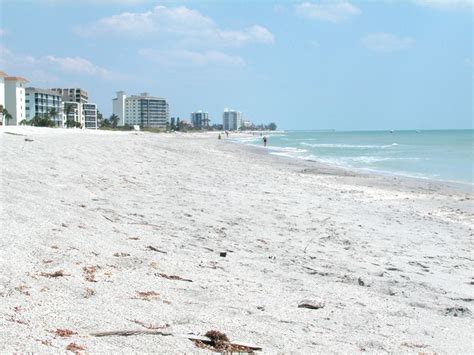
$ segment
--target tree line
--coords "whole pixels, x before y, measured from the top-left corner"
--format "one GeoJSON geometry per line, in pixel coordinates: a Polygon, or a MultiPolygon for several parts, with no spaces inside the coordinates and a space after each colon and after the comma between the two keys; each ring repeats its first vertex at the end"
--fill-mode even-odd
{"type": "MultiPolygon", "coordinates": [[[[21,125],[27,125],[39,127],[55,127],[60,125],[59,112],[54,108],[50,108],[47,113],[41,114],[42,115],[37,114],[30,120],[24,119],[18,123],[21,125]]],[[[72,118],[70,116],[74,109],[74,105],[70,104],[66,104],[64,110],[66,117],[65,124],[66,128],[74,128],[72,127],[81,128],[81,123],[76,121],[72,118]]],[[[3,120],[7,126],[13,117],[5,107],[2,110],[3,116],[3,120]]]]}

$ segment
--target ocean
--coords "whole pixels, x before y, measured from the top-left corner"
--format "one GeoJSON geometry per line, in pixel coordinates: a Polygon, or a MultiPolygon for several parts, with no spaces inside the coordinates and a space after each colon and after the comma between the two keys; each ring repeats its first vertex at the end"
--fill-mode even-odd
{"type": "MultiPolygon", "coordinates": [[[[354,131],[350,132],[328,131],[290,131],[267,135],[269,143],[268,150],[271,154],[300,159],[312,160],[347,168],[412,177],[473,184],[474,162],[473,146],[474,142],[474,130],[430,130],[410,131],[354,131]]],[[[240,142],[263,148],[262,138],[257,135],[253,137],[236,139],[240,142]]]]}

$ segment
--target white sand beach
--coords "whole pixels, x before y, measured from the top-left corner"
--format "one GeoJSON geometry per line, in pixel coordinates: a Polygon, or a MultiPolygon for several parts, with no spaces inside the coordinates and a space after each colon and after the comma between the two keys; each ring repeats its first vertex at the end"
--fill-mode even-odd
{"type": "Polygon", "coordinates": [[[82,353],[115,352],[181,353],[210,352],[181,337],[153,335],[94,337],[89,334],[100,331],[160,329],[166,332],[203,334],[212,329],[226,333],[229,338],[262,346],[262,353],[352,353],[356,352],[473,353],[473,342],[473,192],[435,182],[353,173],[317,164],[271,156],[262,149],[246,147],[209,134],[154,134],[142,132],[83,131],[26,127],[0,127],[0,351],[45,353],[77,349],[82,353]],[[299,308],[298,303],[306,299],[322,302],[319,309],[299,308]],[[63,334],[57,329],[70,330],[72,334],[63,334]]]}

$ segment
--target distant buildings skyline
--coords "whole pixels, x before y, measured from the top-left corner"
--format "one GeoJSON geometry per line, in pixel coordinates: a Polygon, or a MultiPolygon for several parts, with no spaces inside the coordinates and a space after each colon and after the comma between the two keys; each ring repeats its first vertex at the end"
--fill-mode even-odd
{"type": "Polygon", "coordinates": [[[55,88],[50,89],[33,87],[25,87],[28,80],[19,76],[9,76],[4,72],[0,70],[0,122],[4,125],[17,125],[24,124],[36,117],[42,117],[49,116],[55,127],[69,127],[69,122],[74,122],[73,126],[91,129],[98,129],[98,124],[97,105],[94,103],[89,103],[87,91],[80,88],[67,88],[63,89],[55,88]],[[4,109],[8,112],[9,116],[4,116],[4,109]]]}
{"type": "Polygon", "coordinates": [[[32,120],[36,115],[41,116],[47,115],[53,108],[56,112],[58,116],[50,118],[56,123],[54,124],[59,125],[60,116],[60,112],[62,108],[62,99],[60,94],[54,91],[50,90],[31,87],[27,87],[25,90],[26,92],[25,96],[26,116],[26,120],[32,120]]]}
{"type": "Polygon", "coordinates": [[[112,99],[112,103],[113,113],[119,117],[119,126],[131,125],[129,126],[139,125],[143,128],[166,128],[169,118],[169,105],[167,99],[160,97],[150,96],[149,93],[145,92],[139,95],[135,95],[127,96],[124,91],[118,91],[116,98],[112,99]]]}
{"type": "MultiPolygon", "coordinates": [[[[42,117],[48,116],[53,122],[56,127],[79,127],[89,129],[95,129],[99,128],[97,104],[88,102],[89,96],[87,90],[78,87],[66,88],[53,88],[25,87],[28,80],[18,76],[9,76],[5,73],[0,71],[0,107],[6,109],[11,116],[8,125],[15,125],[27,123],[37,116],[42,117]]],[[[143,128],[154,128],[165,129],[171,127],[169,116],[169,103],[167,99],[162,97],[152,96],[145,91],[139,95],[127,95],[125,91],[116,91],[117,97],[112,99],[112,111],[118,118],[117,126],[133,126],[138,125],[143,128]]],[[[249,121],[244,121],[240,111],[225,108],[223,113],[222,125],[217,123],[213,125],[214,129],[220,126],[227,130],[239,130],[242,126],[249,127],[253,124],[249,121]]],[[[180,120],[183,124],[199,129],[210,127],[209,112],[202,110],[198,110],[190,113],[190,121],[180,120]]],[[[1,124],[7,124],[2,119],[0,115],[1,124]]]]}
{"type": "Polygon", "coordinates": [[[210,120],[209,119],[209,114],[208,112],[204,112],[201,110],[197,110],[199,111],[192,112],[191,115],[191,124],[195,127],[200,128],[205,127],[209,127],[210,120]]]}
{"type": "Polygon", "coordinates": [[[86,129],[95,129],[99,128],[97,110],[97,104],[88,102],[89,98],[87,90],[76,87],[71,88],[53,88],[50,90],[61,96],[61,105],[60,116],[62,120],[62,125],[69,126],[69,122],[76,124],[86,129]]]}
{"type": "Polygon", "coordinates": [[[231,109],[225,108],[223,114],[223,129],[226,130],[237,130],[241,128],[242,124],[242,116],[241,112],[233,109],[231,109]]]}

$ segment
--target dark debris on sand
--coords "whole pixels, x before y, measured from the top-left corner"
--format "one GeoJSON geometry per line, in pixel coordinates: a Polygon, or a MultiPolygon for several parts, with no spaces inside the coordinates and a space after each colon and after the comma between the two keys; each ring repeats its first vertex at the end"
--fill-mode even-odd
{"type": "Polygon", "coordinates": [[[199,340],[192,340],[197,347],[217,352],[234,353],[255,353],[250,347],[234,344],[232,344],[226,334],[215,330],[210,330],[204,335],[212,340],[210,342],[206,342],[199,340]]]}

